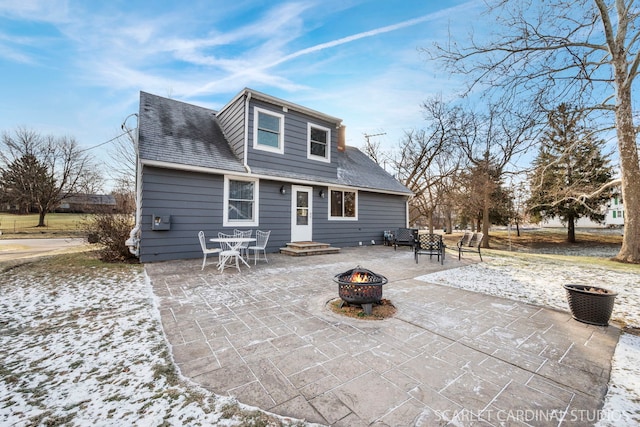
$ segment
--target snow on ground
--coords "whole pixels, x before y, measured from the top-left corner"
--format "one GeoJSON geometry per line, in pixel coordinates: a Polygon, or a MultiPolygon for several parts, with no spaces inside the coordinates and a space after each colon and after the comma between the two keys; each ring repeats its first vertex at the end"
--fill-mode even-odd
{"type": "MultiPolygon", "coordinates": [[[[495,256],[489,257],[484,255],[485,262],[422,276],[416,279],[431,283],[459,288],[538,305],[569,311],[563,284],[582,284],[607,288],[618,292],[611,319],[631,328],[640,328],[640,276],[637,271],[629,270],[614,271],[594,264],[587,266],[568,263],[560,259],[533,257],[507,257],[495,256]]],[[[629,334],[623,334],[616,348],[608,392],[598,426],[636,426],[640,424],[640,336],[629,334]]]]}
{"type": "Polygon", "coordinates": [[[216,396],[178,376],[174,369],[161,326],[158,309],[153,302],[150,285],[142,272],[137,269],[116,273],[107,271],[86,277],[81,276],[60,278],[47,273],[16,275],[5,273],[0,276],[0,371],[0,425],[24,426],[39,425],[191,425],[288,425],[289,421],[256,411],[238,404],[232,399],[216,396]]]}
{"type": "MultiPolygon", "coordinates": [[[[214,395],[180,377],[173,366],[149,283],[138,267],[56,275],[43,271],[4,271],[0,276],[0,425],[161,425],[298,425],[297,421],[275,416],[238,404],[233,400],[214,395]]],[[[618,291],[613,318],[632,327],[640,328],[640,316],[637,309],[640,303],[639,280],[637,273],[606,269],[597,265],[579,266],[551,258],[485,256],[485,262],[420,277],[426,281],[567,310],[563,283],[589,283],[618,291]]],[[[615,353],[609,389],[602,414],[623,414],[627,418],[603,419],[598,426],[638,425],[640,421],[640,337],[623,333],[615,353]]]]}

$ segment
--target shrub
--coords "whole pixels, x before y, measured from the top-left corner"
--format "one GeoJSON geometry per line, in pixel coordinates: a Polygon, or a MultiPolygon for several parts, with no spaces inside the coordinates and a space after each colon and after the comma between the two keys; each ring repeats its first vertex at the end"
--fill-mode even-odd
{"type": "Polygon", "coordinates": [[[88,220],[87,228],[88,232],[88,242],[100,244],[103,248],[99,250],[100,260],[108,262],[117,262],[133,260],[135,257],[130,253],[129,248],[125,245],[125,241],[129,238],[129,234],[134,225],[134,216],[126,214],[102,213],[97,213],[88,220]]]}

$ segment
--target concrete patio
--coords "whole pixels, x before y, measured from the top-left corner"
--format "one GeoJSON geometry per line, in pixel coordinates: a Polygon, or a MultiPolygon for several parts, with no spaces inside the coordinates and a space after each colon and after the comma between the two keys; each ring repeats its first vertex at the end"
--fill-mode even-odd
{"type": "Polygon", "coordinates": [[[274,413],[325,425],[344,426],[521,425],[591,425],[605,397],[611,366],[611,360],[620,332],[616,327],[594,327],[571,320],[571,314],[415,280],[419,276],[444,269],[457,268],[479,260],[471,254],[460,260],[449,252],[444,265],[423,256],[418,265],[407,248],[374,247],[344,248],[340,254],[297,258],[269,253],[269,262],[241,270],[216,271],[214,260],[201,272],[201,259],[146,264],[145,268],[159,302],[163,326],[181,373],[217,394],[236,396],[239,401],[274,413]],[[389,278],[382,295],[397,307],[397,315],[387,320],[360,320],[337,315],[325,306],[338,296],[332,276],[359,265],[389,278]]]}

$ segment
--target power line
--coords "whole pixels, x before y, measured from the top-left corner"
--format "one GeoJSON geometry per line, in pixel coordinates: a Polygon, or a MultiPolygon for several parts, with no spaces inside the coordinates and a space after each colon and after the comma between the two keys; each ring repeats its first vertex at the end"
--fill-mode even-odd
{"type": "Polygon", "coordinates": [[[128,131],[126,131],[109,140],[99,144],[80,150],[78,151],[82,152],[91,150],[107,144],[123,136],[128,134],[128,131]]]}

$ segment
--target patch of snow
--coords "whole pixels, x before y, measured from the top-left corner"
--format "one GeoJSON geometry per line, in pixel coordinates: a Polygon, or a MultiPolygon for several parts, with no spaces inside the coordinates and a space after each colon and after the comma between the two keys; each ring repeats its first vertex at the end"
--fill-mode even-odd
{"type": "Polygon", "coordinates": [[[638,370],[640,366],[640,337],[629,334],[623,334],[618,342],[613,360],[609,388],[602,411],[603,417],[596,426],[600,427],[631,427],[640,425],[640,376],[638,370]]]}
{"type": "MultiPolygon", "coordinates": [[[[71,277],[67,275],[41,274],[37,275],[2,273],[0,279],[2,294],[0,301],[0,425],[136,425],[205,425],[234,426],[247,424],[239,418],[226,415],[225,407],[236,406],[245,411],[257,410],[237,404],[233,399],[217,396],[179,376],[173,370],[171,354],[162,330],[157,302],[147,278],[140,270],[133,269],[116,274],[109,270],[71,277]]],[[[424,281],[560,309],[568,310],[563,283],[590,284],[618,291],[613,316],[615,320],[636,328],[640,327],[640,284],[637,274],[608,270],[597,265],[576,267],[553,259],[528,259],[513,257],[486,256],[485,262],[419,277],[424,281]]],[[[640,424],[640,337],[623,333],[614,355],[610,382],[599,427],[631,426],[640,424]]],[[[283,425],[304,425],[296,421],[268,414],[283,425]]],[[[281,274],[278,268],[268,274],[281,274]]]]}
{"type": "MultiPolygon", "coordinates": [[[[538,258],[526,259],[515,257],[484,256],[484,262],[421,276],[415,279],[435,284],[454,287],[547,307],[569,311],[564,284],[577,284],[603,287],[618,292],[612,315],[612,320],[632,328],[640,328],[640,279],[636,272],[613,271],[597,265],[586,267],[582,265],[571,265],[559,260],[538,258]]],[[[597,426],[601,427],[636,426],[640,424],[640,336],[629,334],[622,334],[614,355],[609,387],[597,426]]]]}
{"type": "MultiPolygon", "coordinates": [[[[31,276],[3,274],[0,278],[2,297],[0,301],[0,357],[2,361],[0,387],[0,425],[59,425],[63,424],[116,426],[127,425],[209,425],[230,426],[245,425],[241,418],[226,414],[225,407],[243,408],[245,415],[254,411],[230,398],[217,396],[179,376],[174,370],[170,352],[162,330],[158,308],[154,302],[150,284],[142,272],[114,274],[106,271],[91,277],[65,277],[64,282],[54,275],[31,276]]],[[[269,413],[270,420],[281,419],[269,413]]]]}

